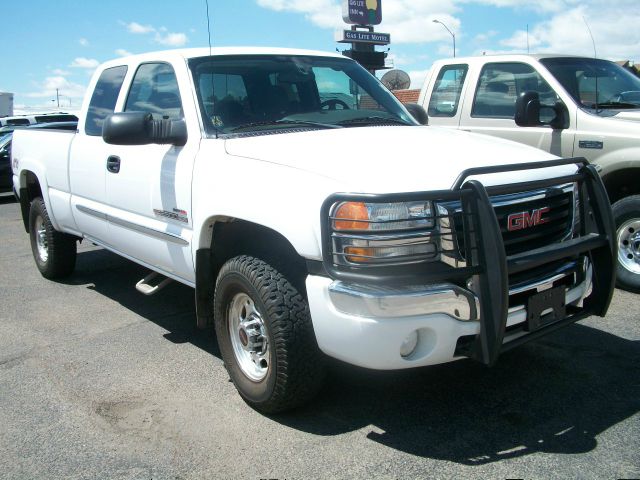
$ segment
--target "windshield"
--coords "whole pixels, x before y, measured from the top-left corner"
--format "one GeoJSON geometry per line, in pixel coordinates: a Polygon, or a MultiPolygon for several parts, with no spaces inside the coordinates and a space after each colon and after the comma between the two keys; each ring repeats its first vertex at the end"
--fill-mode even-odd
{"type": "Polygon", "coordinates": [[[205,127],[209,133],[236,134],[260,131],[270,131],[296,128],[336,128],[372,125],[417,125],[395,97],[374,77],[353,60],[327,57],[276,55],[203,57],[192,59],[190,64],[205,127]]]}
{"type": "Polygon", "coordinates": [[[539,61],[551,72],[578,104],[588,108],[616,108],[640,108],[640,79],[624,68],[612,62],[598,59],[580,58],[546,58],[539,61]]]}

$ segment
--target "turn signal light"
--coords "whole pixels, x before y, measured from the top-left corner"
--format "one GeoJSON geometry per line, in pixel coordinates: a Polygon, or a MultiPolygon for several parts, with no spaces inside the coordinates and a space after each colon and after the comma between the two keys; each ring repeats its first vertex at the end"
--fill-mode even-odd
{"type": "Polygon", "coordinates": [[[335,214],[334,226],[335,230],[367,230],[369,227],[369,215],[367,207],[364,202],[344,202],[337,207],[335,214]]]}
{"type": "Polygon", "coordinates": [[[351,262],[358,263],[366,263],[371,261],[371,258],[366,257],[371,257],[374,253],[372,248],[362,247],[351,247],[345,247],[344,251],[346,255],[346,259],[351,262]]]}

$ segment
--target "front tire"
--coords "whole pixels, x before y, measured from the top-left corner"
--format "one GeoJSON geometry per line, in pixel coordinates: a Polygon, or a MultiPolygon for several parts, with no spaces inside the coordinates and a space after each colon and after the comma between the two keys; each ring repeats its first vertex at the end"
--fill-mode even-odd
{"type": "Polygon", "coordinates": [[[51,279],[66,277],[72,273],[75,267],[77,250],[77,242],[75,237],[55,230],[51,222],[44,202],[41,197],[37,197],[31,202],[29,218],[29,232],[32,251],[37,267],[44,278],[51,279]]]}
{"type": "Polygon", "coordinates": [[[635,195],[620,200],[614,204],[612,208],[616,227],[616,237],[618,244],[617,285],[620,288],[635,292],[640,292],[640,195],[635,195]]]}
{"type": "Polygon", "coordinates": [[[233,382],[243,399],[255,409],[267,413],[275,413],[293,408],[307,401],[314,396],[321,386],[324,375],[324,362],[316,342],[307,301],[286,277],[262,260],[248,256],[238,256],[225,263],[218,276],[214,297],[215,330],[223,360],[233,382]]]}

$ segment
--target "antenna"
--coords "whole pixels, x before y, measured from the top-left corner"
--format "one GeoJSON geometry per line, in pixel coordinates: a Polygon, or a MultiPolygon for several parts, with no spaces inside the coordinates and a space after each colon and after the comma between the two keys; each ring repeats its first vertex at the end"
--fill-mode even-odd
{"type": "Polygon", "coordinates": [[[206,6],[207,25],[208,37],[209,55],[211,58],[212,54],[211,31],[210,26],[210,22],[209,7],[208,0],[205,0],[206,6]]]}
{"type": "Polygon", "coordinates": [[[589,33],[590,37],[591,38],[594,52],[594,58],[597,58],[597,54],[595,41],[588,23],[585,17],[586,16],[582,16],[584,22],[586,26],[589,33]]]}
{"type": "Polygon", "coordinates": [[[401,90],[409,88],[411,81],[410,76],[405,72],[401,70],[394,69],[389,71],[383,75],[381,81],[390,91],[397,90],[401,90]]]}
{"type": "Polygon", "coordinates": [[[529,26],[527,23],[526,27],[526,31],[527,49],[527,54],[531,53],[530,52],[529,37],[529,26]]]}
{"type": "MultiPolygon", "coordinates": [[[[209,56],[212,60],[212,50],[211,33],[210,22],[209,7],[208,0],[205,0],[206,6],[207,26],[208,36],[209,56]]],[[[214,92],[214,75],[212,70],[211,77],[211,87],[212,105],[215,97],[214,92]]],[[[217,127],[212,120],[212,124],[214,128],[215,134],[215,138],[218,139],[218,131],[217,127]]]]}
{"type": "MultiPolygon", "coordinates": [[[[595,75],[595,106],[596,114],[598,111],[598,74],[597,67],[598,66],[594,65],[595,75]]],[[[591,38],[594,52],[594,59],[597,59],[597,54],[595,41],[588,23],[584,15],[582,17],[591,38]]]]}

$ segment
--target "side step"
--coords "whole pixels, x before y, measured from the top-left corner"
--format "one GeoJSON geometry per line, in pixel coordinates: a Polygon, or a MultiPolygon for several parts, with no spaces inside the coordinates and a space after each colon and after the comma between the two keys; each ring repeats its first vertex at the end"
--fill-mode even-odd
{"type": "Polygon", "coordinates": [[[166,277],[156,272],[152,272],[137,283],[135,287],[137,291],[143,294],[148,296],[152,295],[156,293],[162,289],[172,281],[172,279],[166,277]]]}

